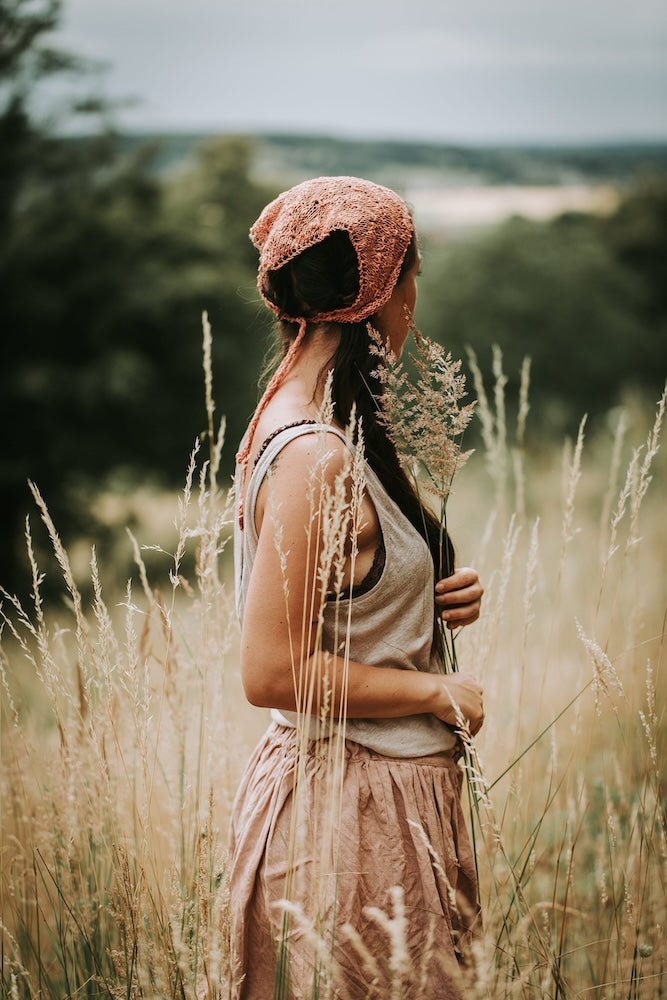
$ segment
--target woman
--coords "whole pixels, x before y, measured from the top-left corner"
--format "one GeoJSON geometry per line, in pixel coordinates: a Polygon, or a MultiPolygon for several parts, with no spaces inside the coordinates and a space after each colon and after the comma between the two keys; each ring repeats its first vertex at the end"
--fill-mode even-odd
{"type": "Polygon", "coordinates": [[[232,945],[239,963],[242,1000],[263,1000],[276,996],[390,996],[391,982],[400,976],[409,996],[457,997],[457,960],[478,916],[474,865],[459,802],[458,742],[454,730],[463,717],[474,735],[483,722],[482,687],[467,674],[442,675],[434,634],[436,615],[452,629],[475,621],[483,591],[475,571],[461,568],[435,583],[441,540],[436,522],[422,510],[377,412],[377,354],[371,351],[368,321],[395,355],[402,350],[416,301],[420,258],[411,217],[403,201],[389,189],[356,178],[334,177],[306,181],[280,196],[266,208],[250,232],[260,254],[258,285],[265,302],[279,318],[284,355],[252,419],[238,456],[237,597],[242,624],[241,669],[246,696],[253,704],[271,708],[274,720],[248,767],[234,806],[231,842],[232,945]],[[318,556],[329,544],[330,517],[316,498],[342,494],[342,542],[336,571],[318,572],[318,556]],[[355,431],[343,433],[351,419],[364,441],[362,476],[351,467],[355,431]],[[321,415],[326,394],[331,396],[334,414],[321,415]],[[331,752],[338,739],[341,749],[338,768],[331,752]],[[330,811],[332,784],[340,796],[330,811]]]}

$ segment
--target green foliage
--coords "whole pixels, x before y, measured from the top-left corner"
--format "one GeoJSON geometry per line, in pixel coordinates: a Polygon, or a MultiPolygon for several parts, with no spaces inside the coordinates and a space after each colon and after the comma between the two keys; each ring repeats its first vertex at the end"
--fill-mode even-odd
{"type": "Polygon", "coordinates": [[[0,416],[5,433],[0,464],[4,509],[0,548],[3,583],[14,583],[24,515],[29,508],[28,477],[39,483],[66,538],[81,530],[100,535],[89,516],[89,495],[112,473],[122,469],[126,481],[155,480],[179,484],[184,461],[205,421],[201,373],[201,312],[207,309],[218,331],[213,361],[224,413],[230,415],[226,470],[256,395],[255,374],[262,358],[264,322],[257,322],[254,252],[247,238],[248,228],[271,193],[259,187],[249,177],[252,143],[232,138],[206,144],[188,171],[163,181],[151,167],[156,150],[144,146],[127,153],[108,129],[88,139],[68,140],[51,135],[34,123],[29,109],[42,75],[76,65],[68,56],[57,57],[42,41],[58,22],[58,3],[3,2],[0,11],[5,30],[0,48],[0,74],[10,73],[15,81],[0,112],[0,323],[4,336],[4,363],[0,372],[0,416]]]}
{"type": "Polygon", "coordinates": [[[617,403],[627,387],[639,388],[651,398],[659,394],[667,371],[666,304],[663,277],[667,250],[667,183],[655,180],[628,196],[610,219],[568,213],[546,224],[515,217],[495,230],[455,245],[429,261],[418,313],[423,329],[446,344],[455,356],[462,356],[470,345],[485,367],[490,367],[492,344],[501,346],[506,371],[518,375],[524,355],[532,357],[531,395],[538,403],[533,417],[537,431],[573,431],[583,413],[598,415],[617,403]]]}
{"type": "Polygon", "coordinates": [[[263,324],[257,322],[252,246],[246,249],[248,227],[267,197],[247,179],[250,145],[234,139],[206,147],[190,173],[165,186],[147,172],[148,156],[118,157],[112,138],[85,146],[62,149],[63,173],[19,212],[1,253],[0,266],[6,291],[0,304],[0,321],[7,334],[7,363],[0,374],[3,425],[16,428],[2,452],[2,478],[13,494],[14,508],[27,507],[26,479],[35,478],[49,497],[59,523],[80,529],[85,525],[73,506],[80,495],[84,512],[88,492],[113,470],[123,468],[132,480],[153,479],[176,484],[198,428],[205,426],[201,376],[201,311],[207,308],[220,335],[215,340],[213,360],[224,409],[230,419],[226,465],[229,472],[233,446],[255,399],[255,376],[263,350],[263,324]]]}

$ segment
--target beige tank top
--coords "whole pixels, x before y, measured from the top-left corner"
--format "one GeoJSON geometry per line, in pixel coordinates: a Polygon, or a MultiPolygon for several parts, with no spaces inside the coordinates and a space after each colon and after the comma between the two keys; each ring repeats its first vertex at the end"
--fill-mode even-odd
{"type": "MultiPolygon", "coordinates": [[[[424,540],[389,496],[367,462],[365,468],[367,494],[375,506],[386,553],[384,566],[378,580],[366,592],[328,603],[324,612],[323,646],[335,654],[345,636],[336,633],[336,620],[346,622],[350,603],[349,654],[351,659],[381,668],[390,667],[438,673],[440,665],[432,652],[434,601],[434,575],[431,555],[424,540]]],[[[382,754],[394,757],[415,757],[453,750],[457,740],[451,729],[430,713],[389,719],[347,719],[345,737],[382,754]]],[[[241,620],[258,541],[255,525],[255,507],[260,486],[277,455],[291,441],[302,434],[330,432],[345,441],[345,436],[336,428],[314,423],[284,427],[271,438],[261,452],[247,481],[245,500],[244,531],[236,522],[234,543],[237,611],[241,620]]],[[[297,727],[297,713],[272,709],[272,718],[282,725],[297,727]]],[[[315,736],[315,723],[311,720],[311,735],[315,736]]]]}

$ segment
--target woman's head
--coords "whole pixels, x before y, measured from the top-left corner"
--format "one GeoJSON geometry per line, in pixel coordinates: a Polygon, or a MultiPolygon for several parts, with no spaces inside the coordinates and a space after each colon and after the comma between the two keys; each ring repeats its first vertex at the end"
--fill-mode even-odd
{"type": "Polygon", "coordinates": [[[414,269],[418,253],[411,216],[404,202],[390,189],[361,179],[346,177],[324,177],[302,183],[279,196],[265,208],[249,233],[260,252],[258,287],[269,308],[282,320],[285,353],[268,384],[251,421],[244,445],[237,457],[244,470],[249,457],[253,435],[263,411],[293,365],[310,324],[335,323],[356,339],[368,355],[367,319],[378,317],[407,273],[414,269]]]}
{"type": "Polygon", "coordinates": [[[405,203],[390,189],[361,179],[348,177],[323,177],[302,183],[282,194],[266,207],[251,230],[251,237],[260,252],[258,287],[269,307],[282,319],[290,321],[333,321],[347,323],[361,322],[376,314],[391,296],[402,269],[407,250],[413,240],[413,223],[405,203]]]}

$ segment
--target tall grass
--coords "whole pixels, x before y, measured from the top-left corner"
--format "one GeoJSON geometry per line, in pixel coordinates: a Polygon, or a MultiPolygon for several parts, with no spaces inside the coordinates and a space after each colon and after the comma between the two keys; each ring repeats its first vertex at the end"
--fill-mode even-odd
{"type": "MultiPolygon", "coordinates": [[[[478,849],[485,928],[465,971],[465,997],[650,998],[665,993],[664,675],[665,581],[664,459],[657,448],[664,398],[654,424],[643,426],[641,413],[631,405],[612,433],[567,443],[561,453],[524,449],[525,390],[517,434],[511,435],[505,418],[501,359],[497,357],[493,404],[478,390],[489,462],[474,455],[449,500],[448,523],[457,544],[459,563],[475,564],[486,585],[483,617],[456,640],[460,665],[484,678],[487,719],[469,764],[479,803],[478,849]]],[[[86,607],[44,502],[34,490],[64,580],[65,608],[44,608],[40,597],[41,571],[32,555],[31,528],[25,530],[34,587],[29,603],[4,593],[2,608],[1,996],[11,998],[115,997],[228,998],[237,974],[229,948],[226,827],[235,786],[263,717],[247,714],[238,683],[234,603],[228,580],[229,495],[215,484],[221,434],[215,436],[210,381],[207,385],[210,453],[205,461],[196,446],[177,508],[175,542],[164,582],[149,582],[140,544],[133,539],[137,579],[107,604],[94,552],[89,566],[93,598],[86,607]],[[184,558],[195,552],[194,573],[185,580],[184,558]]],[[[399,888],[389,913],[370,914],[385,928],[396,997],[431,996],[400,959],[404,927],[399,888]]],[[[326,972],[326,931],[311,922],[314,947],[326,972]]],[[[312,995],[336,996],[335,969],[330,969],[312,995]]],[[[297,891],[285,911],[294,922],[305,916],[297,891]]],[[[357,941],[361,964],[379,962],[357,941]]]]}
{"type": "MultiPolygon", "coordinates": [[[[602,434],[586,449],[583,419],[576,442],[566,442],[559,464],[553,452],[534,458],[510,480],[509,469],[517,467],[502,419],[480,394],[487,435],[497,458],[491,469],[495,499],[493,511],[460,484],[465,516],[451,516],[467,533],[466,552],[489,583],[482,620],[460,637],[460,656],[484,676],[488,717],[477,747],[484,764],[481,779],[486,856],[482,877],[487,922],[487,964],[493,970],[490,996],[537,994],[556,997],[655,997],[663,990],[665,895],[664,734],[660,706],[664,701],[665,580],[664,463],[654,469],[665,404],[664,394],[643,442],[627,450],[625,474],[619,462],[628,414],[616,413],[610,460],[602,434]],[[645,502],[652,474],[659,478],[653,498],[645,502]],[[479,538],[470,524],[487,524],[479,538]]],[[[640,422],[636,409],[631,415],[637,432],[640,422]]]]}

